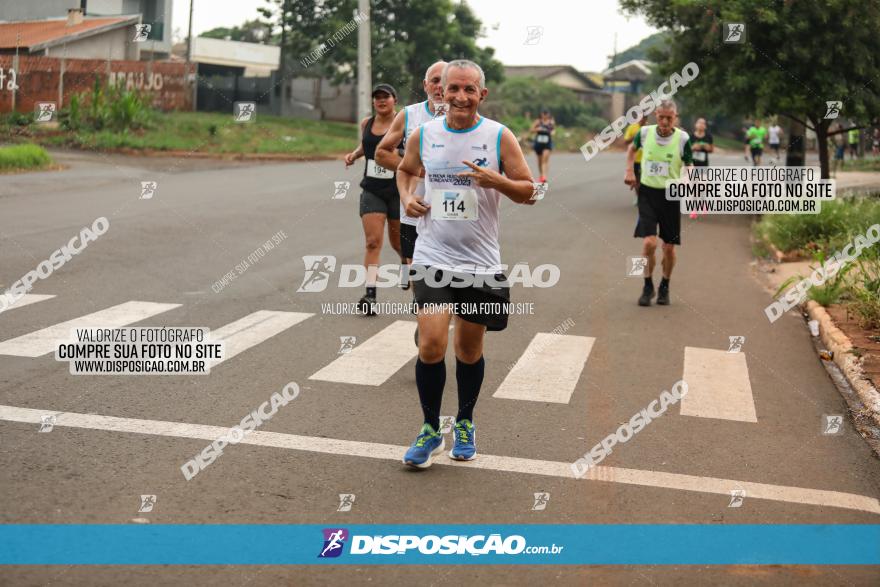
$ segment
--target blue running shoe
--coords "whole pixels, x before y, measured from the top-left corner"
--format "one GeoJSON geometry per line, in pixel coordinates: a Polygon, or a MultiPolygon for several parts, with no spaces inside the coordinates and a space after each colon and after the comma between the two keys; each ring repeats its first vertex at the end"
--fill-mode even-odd
{"type": "Polygon", "coordinates": [[[457,422],[453,428],[454,446],[449,455],[451,459],[466,461],[472,460],[476,457],[475,436],[475,427],[471,421],[466,419],[457,422]]]}
{"type": "Polygon", "coordinates": [[[407,465],[419,468],[425,468],[430,467],[432,458],[436,454],[442,452],[445,447],[444,437],[432,428],[430,424],[425,423],[415,441],[406,453],[403,459],[403,463],[407,465]]]}

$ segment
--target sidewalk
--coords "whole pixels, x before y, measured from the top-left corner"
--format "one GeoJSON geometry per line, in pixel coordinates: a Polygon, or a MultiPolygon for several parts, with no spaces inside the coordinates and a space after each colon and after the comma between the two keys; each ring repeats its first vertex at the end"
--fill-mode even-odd
{"type": "Polygon", "coordinates": [[[836,174],[837,186],[837,190],[851,190],[855,191],[874,190],[880,191],[880,172],[850,171],[843,171],[836,174]]]}

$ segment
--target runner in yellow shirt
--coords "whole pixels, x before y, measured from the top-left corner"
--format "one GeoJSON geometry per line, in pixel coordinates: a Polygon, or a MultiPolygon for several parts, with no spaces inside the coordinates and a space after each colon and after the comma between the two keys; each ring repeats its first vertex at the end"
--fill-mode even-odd
{"type": "MultiPolygon", "coordinates": [[[[625,130],[624,136],[624,140],[627,145],[631,144],[635,138],[639,133],[644,122],[644,117],[640,117],[636,122],[629,124],[625,130]]],[[[635,159],[634,168],[636,177],[640,177],[640,171],[642,155],[642,148],[637,148],[635,155],[635,159]]],[[[638,200],[637,196],[634,196],[633,203],[634,207],[638,205],[638,200]]]]}

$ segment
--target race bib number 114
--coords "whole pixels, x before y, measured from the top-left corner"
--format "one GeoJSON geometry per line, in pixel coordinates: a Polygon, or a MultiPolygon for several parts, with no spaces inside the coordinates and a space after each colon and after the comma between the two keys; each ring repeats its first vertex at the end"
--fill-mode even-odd
{"type": "Polygon", "coordinates": [[[431,195],[431,213],[433,219],[442,220],[457,220],[472,221],[478,219],[477,196],[475,190],[467,189],[452,190],[448,189],[434,189],[431,195]]]}

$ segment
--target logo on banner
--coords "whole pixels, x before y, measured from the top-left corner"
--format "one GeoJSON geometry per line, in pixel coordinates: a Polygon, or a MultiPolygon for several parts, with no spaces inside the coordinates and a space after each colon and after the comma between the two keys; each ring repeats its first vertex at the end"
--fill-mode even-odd
{"type": "Polygon", "coordinates": [[[323,547],[317,558],[333,558],[338,557],[342,554],[344,543],[349,538],[349,533],[347,529],[339,528],[334,529],[323,529],[322,531],[324,536],[323,547]]]}

